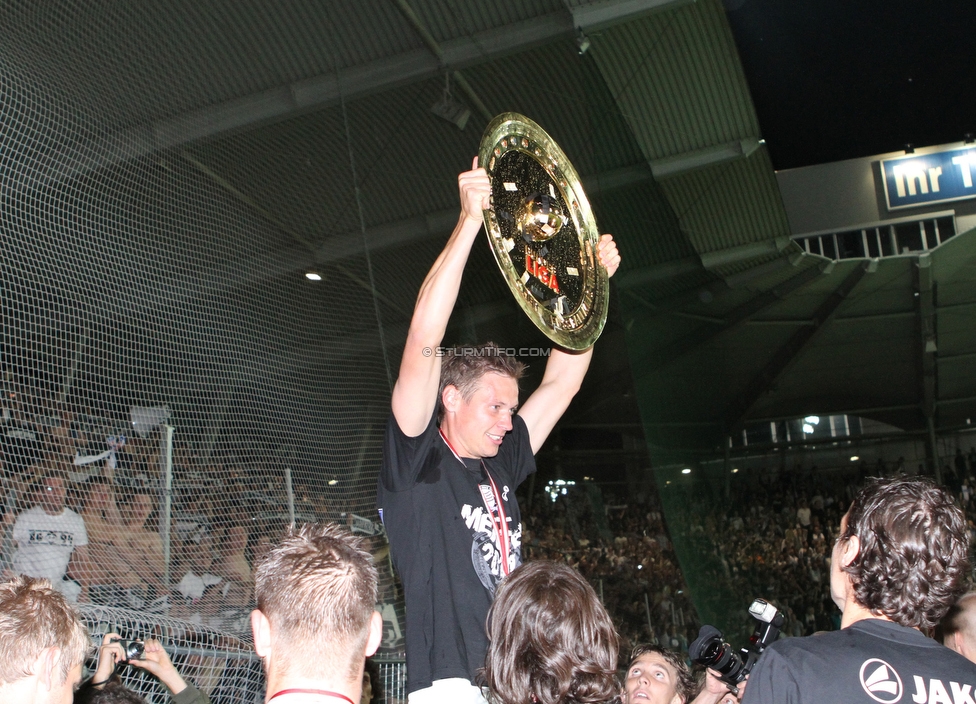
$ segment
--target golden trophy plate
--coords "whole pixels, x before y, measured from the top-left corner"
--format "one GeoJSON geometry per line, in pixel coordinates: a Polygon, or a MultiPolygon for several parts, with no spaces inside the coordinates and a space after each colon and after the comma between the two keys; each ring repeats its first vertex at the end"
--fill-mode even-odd
{"type": "Polygon", "coordinates": [[[491,205],[484,213],[486,232],[499,268],[519,304],[531,320],[554,342],[568,350],[585,350],[594,344],[605,326],[608,306],[608,274],[595,255],[600,234],[578,174],[560,147],[537,123],[517,113],[502,113],[489,124],[482,139],[478,164],[485,168],[491,181],[491,205]]]}

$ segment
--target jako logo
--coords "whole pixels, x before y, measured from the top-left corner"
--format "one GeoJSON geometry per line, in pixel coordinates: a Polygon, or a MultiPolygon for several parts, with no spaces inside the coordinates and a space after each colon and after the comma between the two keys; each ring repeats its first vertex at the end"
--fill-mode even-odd
{"type": "Polygon", "coordinates": [[[903,692],[903,685],[899,675],[887,662],[874,658],[866,661],[861,666],[859,675],[862,686],[866,693],[874,700],[883,704],[893,704],[901,699],[903,692]]]}

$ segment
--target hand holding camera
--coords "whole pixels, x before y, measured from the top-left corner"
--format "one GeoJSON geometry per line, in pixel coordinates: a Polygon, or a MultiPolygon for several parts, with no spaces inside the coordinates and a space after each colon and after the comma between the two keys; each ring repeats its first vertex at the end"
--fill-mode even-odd
{"type": "Polygon", "coordinates": [[[747,647],[741,649],[738,653],[725,641],[721,632],[713,626],[705,625],[700,629],[699,636],[689,647],[689,655],[693,661],[708,668],[711,675],[727,685],[730,690],[736,693],[745,686],[743,683],[754,665],[767,646],[776,640],[784,621],[783,615],[771,604],[762,599],[756,599],[749,608],[750,615],[756,620],[757,624],[747,647]]]}
{"type": "Polygon", "coordinates": [[[109,681],[118,666],[125,664],[146,670],[159,679],[175,696],[188,686],[179,674],[160,642],[154,639],[143,641],[122,639],[117,633],[109,633],[104,636],[99,652],[98,663],[91,685],[98,688],[109,681]]]}

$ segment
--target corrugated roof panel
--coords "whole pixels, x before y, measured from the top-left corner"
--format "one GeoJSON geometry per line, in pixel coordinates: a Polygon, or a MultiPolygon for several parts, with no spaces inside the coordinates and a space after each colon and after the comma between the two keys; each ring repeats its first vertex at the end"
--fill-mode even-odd
{"type": "Polygon", "coordinates": [[[256,0],[229,3],[174,0],[137,4],[102,1],[98,3],[74,3],[58,6],[28,2],[5,3],[0,12],[5,41],[32,55],[50,57],[53,78],[60,78],[75,89],[82,85],[106,121],[116,125],[139,124],[334,71],[337,63],[341,68],[421,47],[421,41],[392,4],[384,0],[363,0],[353,3],[322,3],[306,0],[284,3],[256,0]]]}
{"type": "Polygon", "coordinates": [[[699,253],[711,252],[767,239],[790,235],[789,226],[766,150],[760,147],[751,157],[704,168],[662,180],[662,186],[679,218],[682,227],[699,253]]]}
{"type": "Polygon", "coordinates": [[[559,0],[507,0],[503,3],[494,2],[488,3],[478,0],[410,0],[411,7],[433,36],[439,42],[458,37],[464,37],[496,27],[527,20],[551,13],[561,12],[569,16],[565,5],[559,0]]]}
{"type": "MultiPolygon", "coordinates": [[[[207,145],[195,145],[188,149],[257,203],[293,227],[321,237],[360,231],[344,121],[340,108],[336,108],[224,138],[207,145]]],[[[468,166],[453,155],[474,149],[470,135],[429,113],[428,106],[436,100],[440,89],[437,81],[405,87],[396,93],[373,96],[347,106],[357,177],[362,196],[367,227],[458,207],[456,174],[468,166]]]]}
{"type": "MultiPolygon", "coordinates": [[[[492,115],[508,111],[520,112],[541,125],[557,142],[583,177],[592,176],[643,162],[643,155],[627,123],[614,102],[600,73],[591,61],[578,55],[574,40],[568,39],[465,70],[464,74],[492,115]]],[[[475,112],[466,131],[480,141],[481,132],[486,125],[482,117],[475,112]]]]}
{"type": "Polygon", "coordinates": [[[653,159],[676,155],[748,137],[759,137],[759,129],[749,92],[721,3],[716,0],[702,1],[654,13],[634,22],[604,30],[592,50],[624,114],[628,116],[647,157],[653,159]]]}
{"type": "Polygon", "coordinates": [[[693,257],[695,253],[682,232],[666,198],[658,185],[649,181],[626,188],[610,191],[596,197],[593,204],[600,228],[616,235],[621,246],[626,248],[625,270],[640,268],[693,257]]]}

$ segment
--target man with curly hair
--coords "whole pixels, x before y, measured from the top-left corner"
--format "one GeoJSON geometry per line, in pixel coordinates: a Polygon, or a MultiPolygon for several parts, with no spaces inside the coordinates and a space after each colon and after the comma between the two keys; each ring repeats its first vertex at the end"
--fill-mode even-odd
{"type": "Polygon", "coordinates": [[[920,703],[973,701],[976,665],[926,636],[965,589],[969,543],[964,515],[946,491],[925,478],[873,479],[858,494],[841,522],[839,537],[833,549],[831,561],[831,595],[842,612],[841,630],[823,635],[782,640],[769,647],[753,669],[743,704],[836,702],[893,704],[910,700],[920,703]]]}

